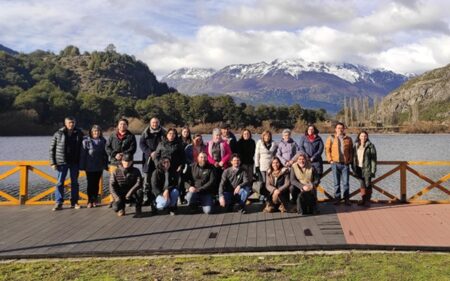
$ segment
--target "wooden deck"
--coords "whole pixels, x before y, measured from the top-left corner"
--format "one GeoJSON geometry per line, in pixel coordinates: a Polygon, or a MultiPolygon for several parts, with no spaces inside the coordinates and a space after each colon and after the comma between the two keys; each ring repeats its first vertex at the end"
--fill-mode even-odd
{"type": "Polygon", "coordinates": [[[106,207],[79,210],[67,209],[57,212],[52,212],[49,206],[13,206],[0,208],[0,258],[76,257],[85,256],[112,256],[127,255],[212,253],[297,250],[376,249],[435,250],[450,251],[450,205],[381,205],[366,209],[340,206],[336,208],[326,203],[320,205],[320,215],[302,217],[296,214],[266,213],[259,212],[261,205],[255,204],[251,205],[249,214],[231,213],[220,213],[211,215],[197,214],[190,214],[182,207],[178,216],[161,215],[148,216],[144,207],[144,218],[133,218],[134,208],[126,208],[129,212],[126,217],[118,218],[112,210],[106,207]]]}

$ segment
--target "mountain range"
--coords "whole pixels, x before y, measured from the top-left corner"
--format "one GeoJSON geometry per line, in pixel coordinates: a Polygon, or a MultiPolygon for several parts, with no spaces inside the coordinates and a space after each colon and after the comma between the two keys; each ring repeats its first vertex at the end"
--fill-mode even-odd
{"type": "Polygon", "coordinates": [[[165,76],[161,80],[182,93],[190,95],[206,94],[211,95],[217,95],[226,94],[232,96],[236,102],[244,102],[250,104],[266,104],[287,105],[298,103],[307,108],[323,108],[331,113],[335,113],[341,109],[344,97],[353,97],[368,96],[372,99],[376,97],[382,98],[390,92],[397,88],[410,78],[410,75],[405,75],[382,69],[375,69],[364,66],[347,63],[340,64],[320,62],[310,62],[300,59],[281,60],[277,59],[269,63],[262,62],[251,64],[236,64],[227,66],[219,70],[208,68],[183,68],[175,70],[165,76]]]}

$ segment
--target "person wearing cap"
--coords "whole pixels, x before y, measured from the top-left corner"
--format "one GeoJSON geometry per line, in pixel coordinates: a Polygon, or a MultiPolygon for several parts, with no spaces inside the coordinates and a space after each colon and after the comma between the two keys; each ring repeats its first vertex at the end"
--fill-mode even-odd
{"type": "Polygon", "coordinates": [[[293,159],[295,155],[296,155],[298,150],[298,146],[296,142],[291,138],[291,130],[287,129],[284,129],[282,133],[282,139],[278,145],[277,150],[276,156],[280,159],[281,163],[283,166],[288,168],[294,163],[293,159]]]}
{"type": "Polygon", "coordinates": [[[232,152],[233,153],[237,153],[237,140],[235,136],[230,130],[230,124],[226,123],[227,122],[222,122],[220,128],[220,129],[222,140],[226,141],[228,145],[229,145],[232,152]]]}
{"type": "Polygon", "coordinates": [[[124,154],[121,158],[121,165],[111,174],[110,181],[110,192],[113,198],[112,207],[118,216],[125,216],[125,204],[133,202],[135,203],[135,215],[136,217],[140,216],[142,212],[141,208],[142,204],[142,186],[143,182],[141,174],[138,168],[133,167],[133,156],[129,154],[124,154]]]}

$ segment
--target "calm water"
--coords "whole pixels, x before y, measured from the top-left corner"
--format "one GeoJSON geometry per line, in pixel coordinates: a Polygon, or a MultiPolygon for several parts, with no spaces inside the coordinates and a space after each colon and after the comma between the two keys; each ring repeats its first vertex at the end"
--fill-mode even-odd
{"type": "MultiPolygon", "coordinates": [[[[375,135],[370,135],[371,140],[376,146],[379,160],[438,161],[450,161],[450,134],[432,135],[415,134],[401,135],[375,135]]],[[[50,136],[43,136],[41,137],[0,137],[0,161],[9,160],[48,160],[49,151],[50,136]]],[[[416,166],[415,169],[434,180],[438,179],[444,175],[450,172],[450,166],[436,166],[430,167],[416,166]]],[[[392,176],[380,182],[379,186],[391,192],[395,195],[399,194],[398,180],[399,180],[398,172],[392,176]]],[[[408,194],[412,195],[414,191],[419,190],[428,184],[410,173],[407,174],[408,186],[408,194]]],[[[7,180],[0,181],[0,190],[4,190],[17,189],[17,177],[13,176],[7,180]]],[[[449,197],[435,188],[424,197],[424,199],[446,199],[449,197]]],[[[43,182],[37,177],[31,174],[30,181],[34,187],[29,190],[39,189],[43,182]]],[[[332,179],[330,175],[323,179],[322,183],[327,190],[332,192],[332,179]]],[[[381,175],[394,167],[393,166],[379,165],[377,176],[381,175]]],[[[142,152],[138,149],[134,159],[141,159],[142,152]]],[[[357,188],[357,182],[352,180],[351,185],[352,190],[357,188]]],[[[301,135],[293,134],[294,140],[298,141],[301,135]]],[[[42,166],[42,170],[52,174],[50,169],[42,166]]],[[[0,173],[6,171],[9,167],[0,167],[0,173]]],[[[274,138],[277,142],[281,139],[281,135],[275,135],[274,138]]],[[[204,135],[204,140],[209,140],[211,135],[204,135]]],[[[450,184],[447,182],[442,185],[448,188],[450,184]]],[[[253,136],[255,140],[259,139],[258,135],[253,136]]],[[[322,135],[324,141],[328,135],[322,135]]],[[[377,198],[384,198],[380,195],[376,195],[377,198]]],[[[353,140],[356,135],[352,135],[353,140]]]]}

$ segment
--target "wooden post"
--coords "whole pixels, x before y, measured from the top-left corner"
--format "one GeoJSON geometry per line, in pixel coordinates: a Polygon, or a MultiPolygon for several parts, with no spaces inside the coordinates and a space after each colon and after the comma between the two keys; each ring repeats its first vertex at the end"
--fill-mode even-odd
{"type": "Polygon", "coordinates": [[[20,205],[24,205],[26,201],[28,198],[28,166],[26,165],[21,165],[20,168],[20,176],[19,195],[19,199],[20,205]]]}
{"type": "Polygon", "coordinates": [[[401,202],[403,203],[407,203],[407,185],[406,172],[406,168],[407,162],[402,162],[400,165],[400,188],[401,202]]]}
{"type": "Polygon", "coordinates": [[[99,201],[96,203],[101,203],[101,202],[103,198],[103,173],[102,175],[99,182],[99,192],[97,201],[99,201]]]}

